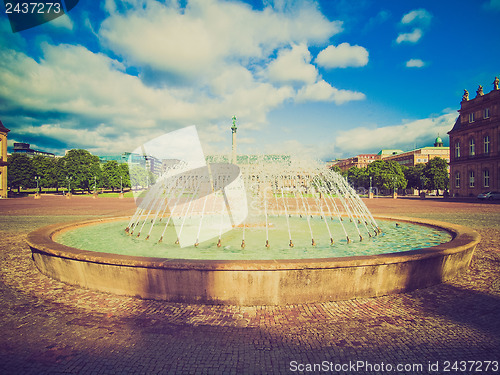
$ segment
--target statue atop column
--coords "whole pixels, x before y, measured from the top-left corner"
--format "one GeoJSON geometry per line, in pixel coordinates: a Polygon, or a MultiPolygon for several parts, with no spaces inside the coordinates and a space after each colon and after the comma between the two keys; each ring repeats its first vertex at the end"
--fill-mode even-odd
{"type": "Polygon", "coordinates": [[[482,85],[479,85],[477,91],[476,90],[477,96],[477,97],[482,96],[484,95],[483,90],[483,89],[482,85]]]}
{"type": "Polygon", "coordinates": [[[469,92],[466,90],[464,90],[464,95],[463,93],[462,101],[468,101],[469,99],[469,92]]]}
{"type": "Polygon", "coordinates": [[[500,82],[498,77],[495,77],[495,79],[493,83],[494,87],[494,90],[499,90],[499,82],[500,82]]]}
{"type": "Polygon", "coordinates": [[[232,126],[231,128],[233,133],[235,133],[237,129],[236,122],[236,116],[233,116],[232,119],[232,126]]]}

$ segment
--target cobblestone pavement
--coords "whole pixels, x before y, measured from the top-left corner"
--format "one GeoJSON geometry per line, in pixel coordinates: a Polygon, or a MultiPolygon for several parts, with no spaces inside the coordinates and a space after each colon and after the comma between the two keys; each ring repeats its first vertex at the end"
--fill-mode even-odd
{"type": "Polygon", "coordinates": [[[81,289],[52,280],[40,274],[32,263],[30,251],[24,241],[28,232],[45,224],[101,216],[132,214],[133,201],[125,199],[76,197],[70,201],[59,197],[44,196],[40,201],[28,198],[0,200],[0,373],[8,374],[266,374],[327,372],[345,374],[379,373],[418,374],[445,374],[500,373],[485,361],[500,361],[500,205],[471,202],[448,202],[438,199],[377,199],[366,201],[373,213],[422,217],[468,225],[481,233],[482,239],[467,273],[447,283],[403,294],[347,301],[298,305],[241,307],[177,304],[119,296],[81,289]]]}

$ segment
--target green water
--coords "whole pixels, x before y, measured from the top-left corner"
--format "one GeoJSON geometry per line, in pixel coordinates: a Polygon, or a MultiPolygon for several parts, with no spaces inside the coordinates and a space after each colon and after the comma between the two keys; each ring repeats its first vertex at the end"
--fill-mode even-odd
{"type": "MultiPolygon", "coordinates": [[[[377,221],[383,233],[369,237],[364,226],[358,224],[364,241],[359,241],[359,235],[353,223],[344,223],[352,242],[348,243],[343,229],[338,219],[332,220],[328,219],[327,223],[334,240],[332,246],[325,221],[318,217],[310,218],[311,229],[305,218],[290,217],[289,221],[294,247],[289,247],[289,234],[285,217],[269,217],[268,237],[270,247],[266,248],[266,231],[263,225],[245,227],[245,248],[241,247],[243,232],[243,227],[236,228],[222,235],[220,248],[216,245],[219,237],[200,243],[198,247],[193,246],[181,247],[175,244],[177,236],[174,226],[168,225],[162,243],[158,242],[165,225],[155,225],[149,240],[145,240],[146,232],[138,238],[123,231],[129,222],[125,221],[110,222],[81,227],[58,235],[56,241],[63,244],[85,250],[125,255],[185,259],[241,260],[290,259],[303,259],[371,255],[405,251],[433,246],[451,240],[451,235],[444,231],[429,227],[407,223],[400,223],[397,227],[394,221],[377,221]],[[316,246],[311,246],[311,230],[315,241],[316,246]]],[[[186,225],[196,225],[196,223],[186,223],[186,225]]]]}

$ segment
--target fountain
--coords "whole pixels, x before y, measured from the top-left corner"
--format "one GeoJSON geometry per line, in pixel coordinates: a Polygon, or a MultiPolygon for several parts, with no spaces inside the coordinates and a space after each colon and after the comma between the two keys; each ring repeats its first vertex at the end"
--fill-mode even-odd
{"type": "Polygon", "coordinates": [[[153,186],[137,195],[137,210],[131,218],[117,218],[45,227],[30,233],[28,240],[36,265],[42,273],[65,282],[114,293],[179,302],[251,305],[272,304],[289,304],[368,297],[401,292],[436,284],[453,277],[467,269],[480,235],[465,227],[444,223],[402,218],[374,218],[351,186],[339,175],[317,164],[296,161],[287,156],[267,156],[240,157],[237,165],[227,163],[224,157],[212,157],[209,163],[180,158],[171,163],[153,186]]]}

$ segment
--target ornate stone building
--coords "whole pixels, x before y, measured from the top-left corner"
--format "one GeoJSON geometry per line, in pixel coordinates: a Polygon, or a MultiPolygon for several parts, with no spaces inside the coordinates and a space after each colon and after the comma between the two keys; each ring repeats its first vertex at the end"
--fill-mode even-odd
{"type": "Polygon", "coordinates": [[[0,120],[0,198],[7,198],[7,139],[7,134],[9,131],[9,129],[5,128],[0,120]]]}
{"type": "Polygon", "coordinates": [[[469,93],[465,90],[462,100],[458,118],[452,130],[448,133],[450,138],[450,192],[452,196],[475,196],[481,192],[492,191],[500,191],[500,100],[499,79],[495,77],[492,91],[486,94],[483,93],[483,87],[479,86],[474,99],[469,99],[469,93]]]}

